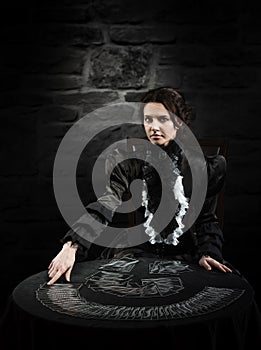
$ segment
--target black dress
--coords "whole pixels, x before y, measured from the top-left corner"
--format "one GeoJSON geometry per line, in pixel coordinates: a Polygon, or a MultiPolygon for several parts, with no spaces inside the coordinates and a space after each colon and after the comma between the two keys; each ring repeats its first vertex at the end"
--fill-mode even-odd
{"type": "MultiPolygon", "coordinates": [[[[208,255],[219,261],[224,262],[222,255],[223,235],[216,213],[217,199],[225,181],[226,171],[226,160],[222,155],[205,156],[203,165],[202,159],[196,155],[193,160],[195,168],[199,171],[206,166],[208,179],[206,197],[201,210],[193,226],[181,235],[178,244],[166,244],[164,238],[168,237],[178,224],[174,214],[170,223],[160,232],[161,242],[152,242],[148,241],[135,247],[123,249],[115,248],[110,249],[97,246],[94,238],[92,243],[83,238],[88,231],[93,238],[102,233],[94,228],[84,215],[77,221],[61,240],[62,243],[70,240],[79,244],[79,248],[77,252],[77,261],[89,260],[102,257],[110,257],[125,253],[145,254],[169,257],[177,257],[192,262],[197,262],[202,255],[208,255]]],[[[142,179],[146,181],[148,196],[148,209],[153,214],[157,211],[161,198],[161,180],[169,185],[169,201],[175,201],[173,189],[177,175],[173,170],[177,168],[181,176],[185,195],[189,203],[192,192],[192,178],[189,164],[185,156],[174,141],[166,147],[162,147],[156,154],[160,162],[160,166],[165,166],[164,179],[160,179],[155,169],[148,163],[135,158],[135,153],[126,160],[115,165],[122,155],[120,150],[115,150],[106,163],[106,173],[111,174],[110,183],[105,193],[95,202],[88,205],[85,209],[92,215],[94,222],[97,220],[105,225],[116,225],[119,218],[116,209],[119,205],[121,199],[128,195],[131,182],[135,179],[142,179]],[[162,156],[166,151],[173,163],[173,169],[166,165],[162,156]],[[112,210],[108,209],[109,202],[112,210]]],[[[135,213],[135,225],[145,220],[144,207],[141,206],[135,213]]],[[[125,222],[128,226],[129,215],[125,215],[125,222]]]]}
{"type": "MultiPolygon", "coordinates": [[[[168,240],[179,226],[178,220],[179,206],[170,221],[155,238],[156,242],[152,242],[151,236],[144,242],[136,246],[106,248],[95,243],[95,239],[90,243],[86,238],[88,234],[95,238],[106,232],[106,228],[121,221],[116,209],[125,195],[128,199],[129,183],[138,178],[146,181],[147,206],[141,206],[135,213],[135,222],[147,223],[146,210],[154,216],[161,200],[160,179],[169,186],[169,200],[176,201],[175,194],[172,190],[177,181],[177,176],[182,176],[184,195],[191,206],[192,182],[190,170],[183,153],[173,144],[166,149],[177,172],[165,170],[163,178],[159,179],[149,162],[139,161],[133,157],[114,166],[120,154],[117,149],[107,162],[107,172],[111,173],[109,186],[103,196],[86,208],[91,215],[93,221],[87,220],[84,214],[60,242],[70,241],[79,243],[77,253],[77,262],[73,269],[70,282],[65,281],[63,277],[52,286],[47,286],[48,275],[46,270],[27,279],[15,288],[6,315],[0,327],[1,337],[7,345],[7,349],[25,349],[40,350],[50,348],[50,334],[54,339],[53,348],[68,348],[75,345],[82,346],[94,342],[97,347],[115,348],[118,344],[135,348],[141,346],[157,349],[164,344],[167,348],[220,350],[226,347],[239,350],[260,349],[261,341],[261,319],[252,288],[240,273],[232,267],[233,274],[225,274],[219,271],[207,271],[198,265],[198,260],[202,255],[207,254],[220,261],[229,265],[222,257],[223,236],[216,214],[217,197],[225,181],[226,163],[223,156],[207,157],[203,161],[195,156],[194,161],[196,170],[206,166],[208,179],[206,197],[200,212],[193,226],[178,237],[178,244],[168,244],[168,240]],[[97,220],[105,225],[102,233],[95,224],[97,220]]],[[[129,224],[129,215],[127,213],[123,225],[129,224]]],[[[152,232],[156,230],[151,221],[152,232]]],[[[161,160],[161,152],[157,155],[161,160]]]]}

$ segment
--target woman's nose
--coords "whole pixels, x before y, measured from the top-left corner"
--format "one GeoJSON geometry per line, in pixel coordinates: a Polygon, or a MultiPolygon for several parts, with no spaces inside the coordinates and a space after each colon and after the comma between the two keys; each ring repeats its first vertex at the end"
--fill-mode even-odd
{"type": "Polygon", "coordinates": [[[152,130],[160,130],[160,126],[159,126],[158,122],[154,121],[151,126],[152,130]]]}

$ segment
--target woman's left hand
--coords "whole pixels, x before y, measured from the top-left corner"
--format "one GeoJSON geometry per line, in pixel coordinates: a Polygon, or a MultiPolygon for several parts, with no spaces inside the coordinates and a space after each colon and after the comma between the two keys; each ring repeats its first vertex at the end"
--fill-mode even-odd
{"type": "Polygon", "coordinates": [[[210,257],[211,256],[204,255],[200,258],[199,263],[199,265],[203,267],[207,270],[212,270],[213,267],[221,271],[226,273],[227,272],[232,272],[232,270],[225,265],[210,257]]]}

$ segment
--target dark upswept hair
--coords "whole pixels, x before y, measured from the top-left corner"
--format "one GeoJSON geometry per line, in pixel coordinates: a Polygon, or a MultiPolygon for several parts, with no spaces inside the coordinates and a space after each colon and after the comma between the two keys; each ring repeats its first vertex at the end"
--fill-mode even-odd
{"type": "Polygon", "coordinates": [[[192,111],[192,107],[186,103],[185,99],[181,93],[173,88],[169,87],[161,87],[152,89],[145,93],[141,100],[142,103],[147,103],[152,102],[161,103],[170,113],[171,118],[175,126],[178,123],[173,119],[173,114],[177,116],[189,126],[193,118],[192,111]]]}

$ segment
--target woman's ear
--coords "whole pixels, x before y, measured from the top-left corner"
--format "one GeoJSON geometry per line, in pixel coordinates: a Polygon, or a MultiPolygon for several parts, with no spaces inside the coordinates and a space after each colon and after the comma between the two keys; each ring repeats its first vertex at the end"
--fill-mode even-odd
{"type": "Polygon", "coordinates": [[[182,127],[183,123],[183,122],[179,117],[175,116],[174,117],[174,127],[177,131],[178,130],[182,127]]]}

